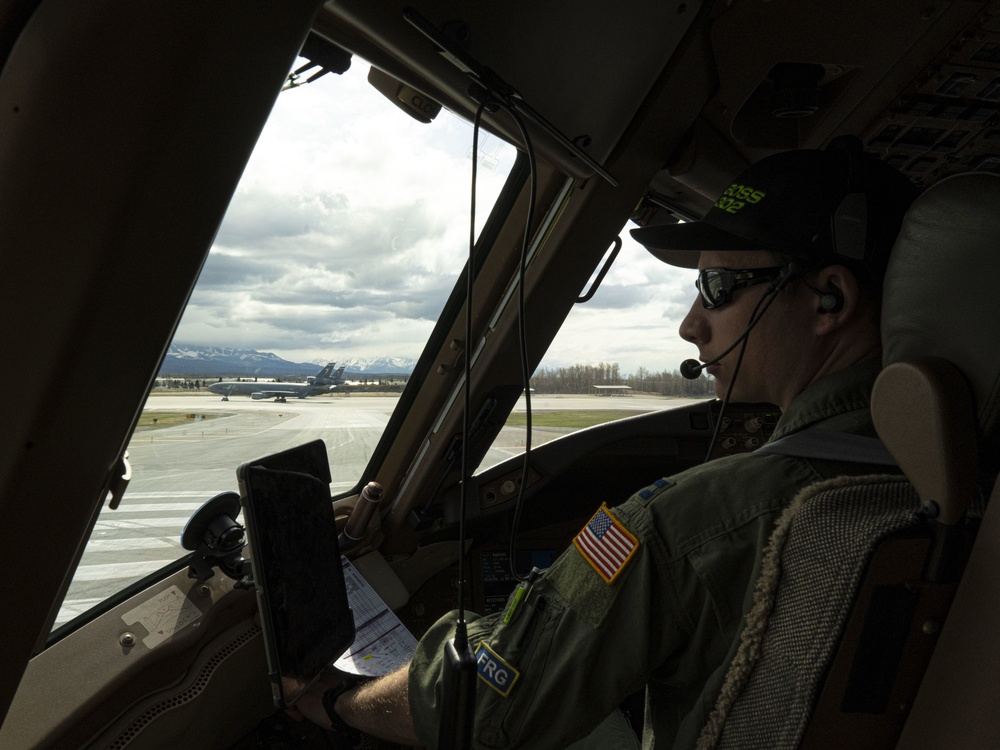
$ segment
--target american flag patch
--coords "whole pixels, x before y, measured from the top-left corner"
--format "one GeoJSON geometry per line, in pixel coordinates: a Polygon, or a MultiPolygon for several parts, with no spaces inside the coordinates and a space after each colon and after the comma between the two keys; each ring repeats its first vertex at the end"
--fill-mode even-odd
{"type": "Polygon", "coordinates": [[[638,539],[610,515],[605,503],[600,508],[588,523],[574,539],[574,544],[588,562],[608,584],[612,583],[626,566],[639,545],[638,539]]]}

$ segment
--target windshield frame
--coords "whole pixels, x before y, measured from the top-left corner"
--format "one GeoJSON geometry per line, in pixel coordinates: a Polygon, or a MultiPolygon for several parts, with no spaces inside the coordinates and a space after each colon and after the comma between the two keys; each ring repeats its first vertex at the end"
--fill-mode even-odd
{"type": "MultiPolygon", "coordinates": [[[[366,483],[375,477],[389,452],[402,424],[406,419],[424,384],[436,367],[436,356],[445,344],[451,329],[465,305],[468,270],[467,260],[441,312],[386,426],[358,483],[350,489],[334,496],[334,500],[357,494],[366,483]]],[[[504,185],[476,241],[472,255],[474,280],[477,279],[529,176],[528,160],[523,151],[518,148],[516,160],[504,185]]]]}

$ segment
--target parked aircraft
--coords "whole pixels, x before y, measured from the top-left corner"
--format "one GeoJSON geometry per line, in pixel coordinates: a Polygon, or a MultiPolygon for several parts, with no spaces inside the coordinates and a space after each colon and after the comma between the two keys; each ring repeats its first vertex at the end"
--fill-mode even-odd
{"type": "Polygon", "coordinates": [[[344,365],[334,372],[335,363],[328,363],[317,375],[307,377],[307,384],[278,382],[264,383],[249,381],[223,381],[212,384],[207,388],[210,392],[222,395],[222,401],[228,401],[230,396],[237,395],[249,396],[255,400],[273,398],[279,402],[285,402],[288,397],[302,398],[332,392],[343,380],[344,365]]]}
{"type": "MultiPolygon", "coordinates": [[[[515,556],[534,562],[566,547],[599,507],[704,459],[720,404],[709,400],[588,428],[535,447],[524,464],[524,435],[503,426],[547,350],[573,316],[584,315],[593,330],[638,296],[604,272],[609,249],[633,224],[699,219],[748,165],[787,148],[822,148],[838,135],[856,134],[868,152],[898,167],[932,200],[960,172],[1000,173],[1000,3],[995,0],[632,0],[628,2],[408,0],[126,1],[0,0],[0,351],[18,371],[18,396],[5,399],[0,423],[0,747],[14,749],[328,747],[327,742],[273,708],[256,597],[220,573],[198,582],[176,540],[194,507],[236,486],[236,465],[312,437],[335,438],[334,474],[333,510],[341,527],[371,480],[384,488],[372,522],[348,554],[417,636],[456,604],[457,562],[464,553],[471,612],[502,607],[511,589],[508,549],[519,489],[525,492],[515,556]],[[375,426],[378,406],[350,425],[319,426],[308,436],[252,422],[235,438],[230,419],[148,433],[135,430],[158,368],[197,283],[256,292],[258,304],[316,330],[315,308],[335,309],[325,336],[423,340],[417,364],[390,416],[375,426]],[[448,203],[468,155],[476,155],[481,184],[502,183],[479,203],[470,255],[468,192],[448,203]],[[475,151],[470,135],[487,87],[522,115],[523,129],[492,103],[480,114],[493,146],[475,151]],[[310,82],[288,80],[308,39],[308,58],[330,72],[310,82]],[[274,140],[265,125],[272,114],[299,129],[274,140]],[[308,96],[327,101],[328,121],[308,111],[308,96]],[[413,21],[412,8],[443,38],[433,42],[413,21]],[[460,464],[500,456],[462,480],[460,464]],[[468,548],[457,541],[461,510],[467,513],[468,548]],[[432,271],[441,267],[454,279],[443,293],[432,271]],[[272,155],[251,175],[257,143],[272,155]],[[362,88],[379,98],[360,102],[347,95],[362,88]],[[361,315],[350,310],[363,297],[376,302],[361,315]],[[312,166],[284,170],[303,152],[312,166]],[[121,351],[108,378],[108,346],[121,351]],[[206,264],[214,242],[223,262],[206,264]],[[605,278],[592,302],[589,281],[605,278]]],[[[870,581],[857,602],[880,600],[884,608],[849,631],[867,645],[858,670],[825,670],[831,714],[807,731],[802,747],[897,748],[1000,748],[1000,550],[995,498],[988,506],[950,614],[926,616],[921,592],[938,591],[920,570],[900,585],[870,581]],[[903,653],[931,658],[928,670],[892,669],[903,653]],[[865,710],[838,699],[844,686],[856,688],[865,710]]],[[[981,310],[997,300],[997,197],[975,189],[948,197],[912,237],[947,227],[939,256],[960,279],[912,301],[901,321],[946,349],[977,335],[976,360],[952,385],[999,390],[983,373],[996,359],[1000,313],[981,310]],[[970,232],[983,238],[973,257],[950,267],[954,238],[970,232]]],[[[935,535],[898,540],[905,552],[879,558],[901,564],[928,548],[964,548],[934,513],[943,497],[964,496],[992,469],[971,407],[934,403],[903,387],[905,432],[927,446],[920,465],[936,484],[935,496],[913,506],[935,535]]],[[[615,331],[622,341],[693,301],[694,277],[650,292],[642,322],[615,331]]],[[[716,457],[756,439],[772,413],[765,405],[733,406],[716,457]]],[[[828,597],[810,589],[789,633],[809,636],[829,612],[828,597]]],[[[827,573],[844,544],[805,544],[827,573]]],[[[906,280],[888,279],[886,300],[906,291],[906,280]]],[[[742,747],[759,747],[752,722],[742,747]]],[[[642,729],[641,694],[630,713],[642,729]]],[[[763,668],[745,676],[750,684],[771,674],[763,668]]]]}

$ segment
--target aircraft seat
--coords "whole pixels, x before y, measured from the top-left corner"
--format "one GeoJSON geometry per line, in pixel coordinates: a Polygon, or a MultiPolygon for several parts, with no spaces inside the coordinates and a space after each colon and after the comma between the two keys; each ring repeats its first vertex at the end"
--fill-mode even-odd
{"type": "Polygon", "coordinates": [[[984,511],[981,475],[994,473],[1000,461],[997,424],[1000,408],[1000,296],[994,291],[1000,276],[1000,176],[980,173],[952,177],[927,190],[910,208],[890,258],[882,314],[884,368],[873,391],[873,415],[878,433],[904,474],[832,479],[804,489],[780,519],[767,550],[754,601],[721,694],[699,740],[698,748],[879,748],[898,747],[1000,747],[1000,729],[986,726],[997,707],[996,690],[982,690],[1000,675],[1000,654],[988,638],[1000,629],[1000,612],[986,614],[1000,596],[1000,517],[984,517],[978,539],[975,534],[984,511]],[[941,732],[942,704],[949,696],[947,713],[963,718],[947,722],[962,726],[941,732]],[[966,664],[977,661],[978,680],[970,680],[966,664]]]}
{"type": "MultiPolygon", "coordinates": [[[[884,361],[888,364],[881,377],[890,376],[890,369],[928,357],[950,363],[961,373],[971,398],[977,428],[964,437],[945,439],[954,447],[967,440],[963,449],[975,456],[979,474],[963,477],[973,486],[986,484],[982,477],[995,477],[1000,466],[1000,299],[995,279],[1000,278],[1000,175],[977,173],[949,178],[921,198],[920,211],[911,211],[895,248],[890,270],[900,282],[887,292],[883,314],[884,361]]],[[[1000,706],[1000,654],[995,637],[1000,628],[1000,514],[1000,482],[994,482],[976,540],[936,647],[897,747],[903,750],[948,747],[1000,747],[1000,727],[995,719],[1000,706]]],[[[961,490],[961,477],[948,476],[947,489],[939,476],[916,467],[906,470],[918,491],[950,494],[961,490]]],[[[920,452],[920,436],[913,436],[914,452],[920,452]]]]}

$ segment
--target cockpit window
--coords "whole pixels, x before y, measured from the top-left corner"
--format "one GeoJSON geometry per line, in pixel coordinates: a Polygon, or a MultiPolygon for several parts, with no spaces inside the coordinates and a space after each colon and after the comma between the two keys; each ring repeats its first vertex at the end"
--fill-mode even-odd
{"type": "MultiPolygon", "coordinates": [[[[532,442],[534,447],[579,429],[651,411],[675,407],[692,400],[714,396],[713,382],[705,375],[696,380],[685,380],[678,372],[681,361],[698,355],[696,347],[680,338],[677,329],[697,295],[694,285],[696,272],[667,265],[652,256],[628,234],[631,223],[620,230],[621,248],[602,281],[591,296],[597,273],[580,296],[588,299],[576,303],[531,378],[532,442]]],[[[522,396],[479,467],[482,471],[525,450],[526,400],[522,396]]]]}
{"type": "MultiPolygon", "coordinates": [[[[150,575],[182,564],[181,531],[194,511],[216,494],[237,489],[235,469],[240,463],[321,437],[328,444],[334,492],[355,486],[395,407],[401,391],[467,259],[472,125],[443,110],[430,125],[410,118],[368,83],[368,65],[356,58],[348,71],[282,92],[255,149],[191,297],[129,448],[132,479],[118,510],[103,507],[55,623],[58,628],[150,575]]],[[[514,147],[491,135],[481,134],[478,158],[478,223],[481,229],[518,156],[514,147]]]]}

